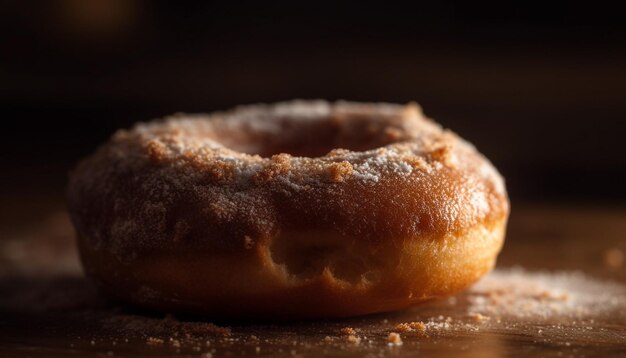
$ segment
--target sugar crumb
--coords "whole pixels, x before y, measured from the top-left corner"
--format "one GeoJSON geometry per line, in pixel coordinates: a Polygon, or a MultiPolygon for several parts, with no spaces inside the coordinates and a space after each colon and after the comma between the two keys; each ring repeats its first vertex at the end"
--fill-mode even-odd
{"type": "Polygon", "coordinates": [[[342,182],[350,176],[353,172],[353,168],[351,164],[347,161],[341,161],[343,162],[333,163],[328,166],[328,169],[331,181],[336,182],[342,182]]]}
{"type": "Polygon", "coordinates": [[[399,333],[409,332],[413,330],[409,324],[407,323],[400,323],[395,326],[394,329],[395,332],[401,332],[399,333]]]}
{"type": "Polygon", "coordinates": [[[417,331],[425,332],[427,327],[426,326],[423,322],[412,322],[409,324],[411,328],[417,331]]]}
{"type": "Polygon", "coordinates": [[[474,321],[477,322],[481,322],[490,320],[491,318],[480,313],[472,312],[473,313],[469,313],[468,317],[474,321]]]}
{"type": "Polygon", "coordinates": [[[394,332],[390,332],[387,338],[387,340],[389,345],[402,345],[403,343],[400,334],[394,332]]]}
{"type": "Polygon", "coordinates": [[[159,338],[153,337],[149,337],[146,339],[146,343],[149,345],[153,346],[162,345],[164,344],[164,340],[159,338]]]}
{"type": "Polygon", "coordinates": [[[352,344],[357,345],[361,342],[361,338],[355,335],[348,335],[346,338],[346,340],[347,342],[352,344]]]}
{"type": "Polygon", "coordinates": [[[344,335],[354,335],[356,334],[356,330],[354,328],[350,327],[345,327],[340,329],[340,333],[344,335]]]}

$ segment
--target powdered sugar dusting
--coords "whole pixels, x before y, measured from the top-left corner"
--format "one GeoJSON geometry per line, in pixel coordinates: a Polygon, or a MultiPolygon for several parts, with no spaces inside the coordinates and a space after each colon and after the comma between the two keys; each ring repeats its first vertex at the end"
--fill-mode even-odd
{"type": "Polygon", "coordinates": [[[520,268],[504,270],[496,270],[486,277],[471,289],[469,299],[470,303],[469,310],[488,316],[493,316],[518,320],[529,320],[563,318],[571,319],[598,318],[608,315],[613,317],[626,319],[626,286],[613,282],[594,279],[579,272],[560,272],[554,273],[528,272],[520,268]]]}
{"type": "MultiPolygon", "coordinates": [[[[380,133],[391,136],[402,145],[393,144],[371,150],[361,151],[344,150],[333,154],[331,158],[324,156],[319,158],[322,168],[316,168],[318,172],[326,171],[326,166],[340,160],[352,163],[354,171],[349,176],[366,184],[376,184],[386,175],[392,174],[397,177],[410,176],[415,170],[430,171],[450,167],[477,168],[480,176],[486,180],[493,181],[497,190],[504,194],[504,187],[498,173],[483,159],[464,164],[458,161],[459,156],[475,156],[475,150],[472,145],[464,141],[449,131],[444,131],[436,124],[424,118],[419,108],[414,104],[407,106],[380,103],[369,104],[340,101],[333,105],[324,101],[310,101],[296,100],[272,105],[242,106],[228,112],[217,112],[211,115],[192,115],[178,114],[159,121],[139,124],[132,130],[148,142],[156,142],[167,151],[167,156],[179,156],[191,153],[202,156],[207,160],[222,162],[234,168],[234,176],[239,184],[249,182],[254,176],[270,163],[269,158],[258,158],[253,165],[248,165],[252,156],[229,148],[218,140],[231,131],[250,133],[254,137],[263,138],[267,135],[285,136],[285,120],[302,124],[308,121],[324,122],[329,118],[340,118],[340,122],[348,131],[353,124],[349,118],[367,113],[373,123],[385,121],[380,133]]],[[[289,174],[279,180],[300,191],[302,183],[296,182],[299,178],[289,174]]],[[[301,170],[311,166],[310,160],[303,161],[289,158],[293,170],[301,170]]],[[[254,151],[255,145],[240,140],[239,147],[254,151]]]]}

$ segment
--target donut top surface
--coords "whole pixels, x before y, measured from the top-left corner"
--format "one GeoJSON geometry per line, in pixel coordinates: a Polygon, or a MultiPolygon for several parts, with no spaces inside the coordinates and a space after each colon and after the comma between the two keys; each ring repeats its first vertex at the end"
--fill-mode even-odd
{"type": "Polygon", "coordinates": [[[206,115],[177,114],[162,120],[139,124],[129,130],[120,130],[92,156],[81,163],[70,178],[69,204],[85,215],[75,215],[75,223],[95,246],[106,247],[123,256],[142,250],[156,250],[184,246],[190,249],[209,246],[217,250],[229,251],[252,248],[283,232],[308,231],[331,232],[352,239],[384,244],[458,234],[479,224],[499,219],[508,214],[508,200],[502,178],[489,162],[470,144],[423,116],[418,105],[372,104],[299,100],[271,105],[252,105],[206,115]]]}

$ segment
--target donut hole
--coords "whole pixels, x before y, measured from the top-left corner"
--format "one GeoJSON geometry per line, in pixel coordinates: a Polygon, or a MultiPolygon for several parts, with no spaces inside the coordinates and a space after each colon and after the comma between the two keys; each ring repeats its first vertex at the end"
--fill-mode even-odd
{"type": "Polygon", "coordinates": [[[283,118],[268,119],[263,123],[261,118],[258,123],[244,122],[217,130],[214,137],[230,149],[248,154],[266,157],[283,153],[301,157],[321,157],[333,150],[339,148],[354,151],[364,151],[374,149],[391,144],[398,140],[400,131],[392,126],[389,121],[376,120],[371,118],[351,117],[341,118],[331,117],[313,119],[283,118]]]}
{"type": "Polygon", "coordinates": [[[336,279],[353,284],[363,283],[370,284],[377,282],[381,276],[381,270],[384,263],[376,258],[382,256],[367,252],[347,240],[335,234],[326,232],[312,232],[310,233],[293,233],[283,234],[273,239],[269,248],[272,260],[277,265],[283,267],[290,278],[305,280],[321,276],[327,270],[336,279]]]}

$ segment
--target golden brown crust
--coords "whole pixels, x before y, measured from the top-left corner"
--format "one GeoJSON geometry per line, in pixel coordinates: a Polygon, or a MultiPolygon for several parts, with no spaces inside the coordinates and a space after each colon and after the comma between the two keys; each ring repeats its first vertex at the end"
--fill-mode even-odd
{"type": "Polygon", "coordinates": [[[508,211],[508,201],[501,176],[470,144],[423,117],[417,105],[363,104],[343,102],[295,101],[273,105],[249,106],[206,116],[180,115],[119,132],[94,155],[81,163],[72,175],[68,193],[69,207],[78,233],[85,269],[102,283],[105,289],[128,301],[164,310],[179,310],[234,317],[265,316],[286,318],[353,315],[401,308],[431,297],[453,293],[469,285],[492,267],[502,242],[508,211]]]}

